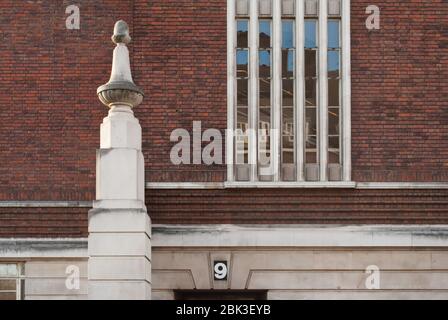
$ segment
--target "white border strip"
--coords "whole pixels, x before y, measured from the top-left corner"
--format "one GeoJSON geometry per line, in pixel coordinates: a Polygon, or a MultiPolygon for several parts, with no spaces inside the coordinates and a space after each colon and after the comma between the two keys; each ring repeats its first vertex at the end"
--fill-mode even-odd
{"type": "Polygon", "coordinates": [[[422,225],[418,226],[398,225],[365,225],[361,226],[325,225],[216,225],[202,225],[198,226],[186,225],[154,225],[152,231],[152,248],[173,247],[448,247],[448,225],[422,225]]]}
{"type": "Polygon", "coordinates": [[[0,259],[17,259],[40,258],[88,258],[87,245],[87,238],[54,238],[50,239],[30,238],[11,238],[9,239],[0,239],[0,259]]]}
{"type": "Polygon", "coordinates": [[[342,3],[342,119],[343,126],[342,133],[343,141],[342,145],[343,161],[343,177],[345,181],[351,181],[351,172],[352,168],[351,153],[351,44],[350,21],[350,0],[343,0],[342,3]]]}
{"type": "Polygon", "coordinates": [[[160,183],[154,183],[150,182],[146,184],[146,189],[215,189],[238,188],[345,188],[368,189],[403,189],[407,190],[412,189],[448,189],[448,183],[401,182],[363,182],[361,183],[340,181],[342,182],[256,182],[227,182],[205,183],[174,182],[160,183]]]}
{"type": "Polygon", "coordinates": [[[86,208],[92,208],[92,201],[0,201],[0,207],[4,208],[5,207],[11,207],[16,208],[20,207],[27,208],[27,207],[32,208],[71,208],[75,207],[86,208]]]}
{"type": "Polygon", "coordinates": [[[236,28],[235,25],[235,0],[228,0],[227,3],[227,127],[231,129],[227,131],[226,149],[227,169],[227,180],[232,181],[234,180],[233,162],[234,153],[234,139],[233,135],[234,121],[234,112],[235,76],[234,53],[236,28]]]}
{"type": "Polygon", "coordinates": [[[388,183],[376,182],[361,182],[356,184],[356,189],[448,189],[448,183],[436,183],[412,182],[406,183],[408,182],[392,182],[388,183]]]}

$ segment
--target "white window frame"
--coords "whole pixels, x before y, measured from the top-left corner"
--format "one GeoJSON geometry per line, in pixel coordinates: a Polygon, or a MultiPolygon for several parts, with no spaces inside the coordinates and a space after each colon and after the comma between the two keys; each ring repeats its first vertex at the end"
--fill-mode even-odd
{"type": "MultiPolygon", "coordinates": [[[[17,274],[16,276],[6,277],[0,275],[0,280],[16,280],[16,291],[15,289],[16,296],[16,300],[23,300],[24,297],[23,286],[22,284],[25,278],[24,273],[24,264],[22,263],[11,262],[5,261],[0,261],[0,265],[16,265],[17,267],[17,274]]],[[[10,292],[8,291],[3,291],[3,290],[0,292],[10,292]]]]}
{"type": "MultiPolygon", "coordinates": [[[[280,165],[280,141],[274,138],[271,142],[272,154],[276,154],[272,161],[277,173],[268,185],[295,184],[299,185],[310,184],[339,185],[343,182],[351,182],[351,62],[350,49],[351,45],[350,32],[350,0],[341,0],[341,120],[342,124],[340,133],[341,137],[342,169],[341,181],[328,181],[328,154],[327,150],[328,142],[328,97],[327,60],[327,21],[332,18],[328,16],[328,0],[318,0],[319,16],[318,26],[319,30],[319,81],[318,99],[319,103],[318,119],[319,135],[319,182],[305,181],[304,140],[304,117],[300,115],[304,113],[304,70],[303,66],[304,56],[304,32],[296,32],[296,104],[296,148],[297,182],[283,182],[279,181],[280,165]]],[[[227,169],[227,183],[235,185],[262,185],[267,183],[258,181],[256,164],[251,170],[249,182],[241,182],[235,181],[234,168],[234,142],[236,79],[235,45],[236,41],[236,0],[227,0],[227,129],[226,157],[227,169]]],[[[282,77],[281,72],[281,0],[272,0],[273,46],[273,73],[272,77],[274,89],[272,93],[273,105],[281,105],[281,95],[280,90],[282,77]]],[[[250,4],[249,13],[249,66],[251,73],[255,72],[252,66],[256,66],[258,51],[256,41],[252,40],[256,36],[258,21],[258,0],[248,0],[250,4]]],[[[296,30],[304,30],[304,0],[296,0],[295,12],[296,30]]],[[[257,158],[257,137],[253,135],[249,138],[249,163],[257,163],[252,160],[257,158]]],[[[252,73],[249,81],[250,93],[249,101],[257,101],[257,81],[252,73]]],[[[281,128],[281,113],[280,108],[272,108],[276,110],[272,115],[275,127],[281,128]]],[[[253,113],[249,122],[251,128],[256,127],[256,108],[250,104],[249,115],[253,113]]]]}

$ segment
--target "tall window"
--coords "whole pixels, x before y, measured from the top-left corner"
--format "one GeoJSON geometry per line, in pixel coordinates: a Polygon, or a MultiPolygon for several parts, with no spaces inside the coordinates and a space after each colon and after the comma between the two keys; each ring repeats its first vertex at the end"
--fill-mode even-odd
{"type": "Polygon", "coordinates": [[[228,181],[264,182],[351,181],[350,137],[350,4],[349,0],[228,0],[228,27],[229,107],[228,111],[229,127],[235,134],[228,147],[228,181]]]}
{"type": "Polygon", "coordinates": [[[24,284],[23,273],[22,265],[18,264],[8,264],[4,263],[0,265],[0,300],[21,300],[22,298],[24,284]]]}

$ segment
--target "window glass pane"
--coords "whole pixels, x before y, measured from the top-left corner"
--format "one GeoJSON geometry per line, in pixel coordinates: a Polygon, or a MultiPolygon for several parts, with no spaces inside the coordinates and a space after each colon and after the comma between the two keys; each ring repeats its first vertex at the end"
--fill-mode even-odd
{"type": "Polygon", "coordinates": [[[241,15],[245,16],[249,15],[249,0],[237,0],[236,3],[236,14],[241,16],[241,15]]]}
{"type": "Polygon", "coordinates": [[[0,292],[0,300],[7,301],[12,301],[17,299],[16,292],[0,292]]]}
{"type": "Polygon", "coordinates": [[[236,144],[235,149],[236,147],[236,164],[248,164],[248,139],[247,135],[248,123],[248,107],[237,107],[237,115],[235,139],[236,144]]]}
{"type": "Polygon", "coordinates": [[[340,69],[339,56],[339,51],[337,50],[335,51],[328,51],[328,77],[331,78],[338,78],[339,76],[340,69]]]}
{"type": "Polygon", "coordinates": [[[312,151],[308,152],[307,150],[306,155],[306,163],[311,164],[316,164],[317,162],[317,153],[316,151],[312,151]]]}
{"type": "Polygon", "coordinates": [[[339,110],[338,108],[329,108],[328,113],[329,125],[329,129],[328,134],[331,135],[339,135],[339,110]]]}
{"type": "Polygon", "coordinates": [[[282,144],[283,142],[282,149],[282,163],[285,164],[293,164],[294,162],[294,136],[292,135],[285,135],[284,134],[282,144]]]}
{"type": "Polygon", "coordinates": [[[340,141],[339,136],[329,136],[329,145],[328,158],[328,162],[331,164],[336,164],[340,163],[340,141]]]}
{"type": "Polygon", "coordinates": [[[340,14],[340,0],[328,0],[328,14],[332,16],[339,16],[340,14]]]}
{"type": "Polygon", "coordinates": [[[294,22],[291,20],[283,20],[282,23],[282,48],[293,48],[294,46],[294,22]]]}
{"type": "Polygon", "coordinates": [[[305,0],[305,15],[317,15],[318,7],[318,1],[316,0],[305,0]]]}
{"type": "Polygon", "coordinates": [[[339,20],[329,20],[328,23],[328,48],[338,48],[340,47],[339,36],[339,20]]]}
{"type": "Polygon", "coordinates": [[[248,78],[248,51],[246,50],[238,50],[237,53],[237,77],[240,78],[248,78]]]}
{"type": "Polygon", "coordinates": [[[339,150],[337,149],[335,150],[329,150],[328,155],[328,163],[331,164],[339,164],[340,162],[339,150]]]}
{"type": "Polygon", "coordinates": [[[316,20],[305,20],[305,48],[316,48],[317,46],[317,25],[316,20]]]}
{"type": "Polygon", "coordinates": [[[259,77],[262,78],[270,78],[271,76],[271,56],[270,51],[266,50],[260,50],[259,53],[259,77]]]}
{"type": "MultiPolygon", "coordinates": [[[[259,0],[259,14],[265,16],[271,16],[272,14],[272,5],[271,0],[259,0]]],[[[277,1],[279,0],[274,0],[277,1]]]]}
{"type": "Polygon", "coordinates": [[[339,80],[335,79],[329,79],[328,82],[328,102],[329,106],[339,106],[340,104],[340,91],[339,80]]]}
{"type": "Polygon", "coordinates": [[[270,48],[271,46],[271,22],[269,21],[260,21],[259,24],[259,47],[262,48],[270,48]]]}
{"type": "Polygon", "coordinates": [[[317,105],[316,92],[316,80],[312,80],[306,80],[305,83],[305,92],[306,106],[315,106],[317,105]]]}
{"type": "Polygon", "coordinates": [[[237,47],[240,48],[247,48],[248,46],[248,21],[246,20],[238,20],[237,23],[237,47]]]}
{"type": "Polygon", "coordinates": [[[285,49],[283,50],[282,51],[282,77],[285,78],[293,78],[294,76],[294,51],[285,49]]]}
{"type": "Polygon", "coordinates": [[[282,0],[282,14],[285,15],[294,15],[295,13],[295,5],[294,7],[295,1],[293,0],[282,0]]]}
{"type": "Polygon", "coordinates": [[[305,50],[305,78],[315,78],[317,74],[317,51],[315,50],[305,50]]]}
{"type": "Polygon", "coordinates": [[[329,148],[332,149],[338,149],[339,147],[339,136],[330,136],[329,139],[329,148]]]}
{"type": "Polygon", "coordinates": [[[316,108],[306,108],[306,119],[305,128],[306,136],[308,137],[317,135],[317,131],[316,112],[316,108]]]}
{"type": "Polygon", "coordinates": [[[16,291],[17,283],[15,279],[9,280],[11,279],[6,280],[2,279],[0,279],[0,291],[16,291]]]}
{"type": "Polygon", "coordinates": [[[271,116],[271,108],[260,108],[259,111],[259,161],[260,165],[268,165],[270,162],[270,130],[271,124],[270,126],[271,116]]]}
{"type": "Polygon", "coordinates": [[[15,264],[0,264],[0,277],[11,277],[18,276],[18,266],[15,264]]]}
{"type": "Polygon", "coordinates": [[[246,79],[238,79],[237,82],[237,106],[248,106],[248,80],[246,79]]]}
{"type": "Polygon", "coordinates": [[[259,105],[262,106],[271,106],[271,81],[267,79],[260,79],[259,84],[259,91],[260,95],[259,100],[259,105]]]}
{"type": "Polygon", "coordinates": [[[283,106],[293,106],[294,104],[294,80],[283,80],[282,97],[283,98],[282,102],[283,106]]]}

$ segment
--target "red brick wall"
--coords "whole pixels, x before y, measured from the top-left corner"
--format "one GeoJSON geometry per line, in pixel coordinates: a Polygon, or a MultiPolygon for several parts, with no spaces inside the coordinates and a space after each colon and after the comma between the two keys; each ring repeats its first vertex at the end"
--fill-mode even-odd
{"type": "Polygon", "coordinates": [[[448,224],[448,190],[372,190],[318,189],[227,189],[225,190],[148,190],[147,195],[147,207],[153,223],[158,224],[212,224],[216,223],[229,224],[448,224]]]}
{"type": "Polygon", "coordinates": [[[47,238],[70,237],[76,238],[83,237],[87,237],[88,233],[88,223],[87,218],[88,208],[30,208],[0,208],[0,238],[8,238],[39,237],[47,238]]]}
{"type": "MultiPolygon", "coordinates": [[[[94,198],[95,150],[99,144],[99,123],[108,110],[97,100],[95,88],[108,80],[113,46],[110,39],[114,22],[122,17],[131,25],[133,40],[131,51],[135,82],[146,91],[146,101],[135,111],[143,127],[145,157],[147,164],[147,181],[225,181],[225,168],[221,166],[172,166],[169,159],[169,135],[173,129],[180,127],[191,129],[193,120],[201,120],[204,129],[212,127],[223,130],[226,126],[226,0],[180,0],[36,1],[17,1],[5,0],[0,3],[0,83],[1,89],[0,138],[0,200],[88,200],[94,198]],[[81,5],[81,30],[65,30],[65,7],[73,3],[81,5]]],[[[352,75],[353,177],[359,181],[448,181],[448,63],[447,1],[401,1],[381,0],[374,2],[381,8],[381,31],[369,32],[365,27],[365,9],[372,1],[352,0],[352,75]]]]}
{"type": "Polygon", "coordinates": [[[132,1],[118,0],[70,1],[72,0],[30,1],[2,0],[0,4],[0,109],[0,200],[81,200],[93,198],[95,182],[95,150],[99,145],[99,125],[107,112],[96,96],[96,87],[108,81],[111,66],[113,45],[110,39],[115,21],[121,18],[132,24],[132,1]],[[65,10],[69,4],[78,4],[81,11],[81,30],[67,30],[65,24],[66,17],[65,10]]]}

